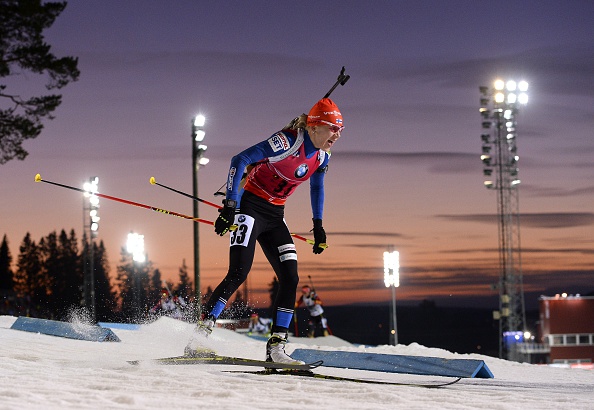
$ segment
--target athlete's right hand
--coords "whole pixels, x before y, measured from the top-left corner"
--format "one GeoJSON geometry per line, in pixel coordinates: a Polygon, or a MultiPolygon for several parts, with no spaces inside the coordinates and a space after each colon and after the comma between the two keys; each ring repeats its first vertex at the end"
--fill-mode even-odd
{"type": "Polygon", "coordinates": [[[326,247],[321,245],[326,245],[326,240],[327,240],[325,231],[322,225],[322,219],[313,219],[314,228],[313,229],[314,237],[313,254],[319,254],[323,252],[326,247]]]}
{"type": "Polygon", "coordinates": [[[214,223],[215,231],[218,235],[222,236],[229,231],[230,227],[233,225],[235,216],[235,210],[236,202],[231,200],[223,200],[223,207],[219,211],[220,214],[214,223]]]}

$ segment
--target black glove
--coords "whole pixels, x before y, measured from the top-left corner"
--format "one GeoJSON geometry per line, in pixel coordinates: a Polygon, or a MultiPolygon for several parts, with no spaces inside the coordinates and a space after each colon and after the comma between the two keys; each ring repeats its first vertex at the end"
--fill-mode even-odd
{"type": "Polygon", "coordinates": [[[219,211],[220,214],[214,223],[215,231],[218,235],[222,236],[229,231],[230,227],[234,224],[235,213],[236,201],[232,200],[223,200],[223,207],[219,211]]]}
{"type": "Polygon", "coordinates": [[[325,248],[320,246],[322,244],[326,245],[326,234],[324,229],[322,225],[322,219],[313,219],[314,228],[313,229],[314,238],[313,253],[315,254],[319,254],[323,252],[325,248]]]}

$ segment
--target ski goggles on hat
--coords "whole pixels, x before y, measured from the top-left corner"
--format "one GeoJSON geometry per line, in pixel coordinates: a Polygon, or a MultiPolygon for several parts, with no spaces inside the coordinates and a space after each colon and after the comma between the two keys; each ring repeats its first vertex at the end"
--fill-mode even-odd
{"type": "Polygon", "coordinates": [[[329,129],[334,133],[342,132],[344,130],[344,126],[342,126],[336,125],[330,122],[322,120],[319,120],[319,122],[329,126],[329,129]]]}

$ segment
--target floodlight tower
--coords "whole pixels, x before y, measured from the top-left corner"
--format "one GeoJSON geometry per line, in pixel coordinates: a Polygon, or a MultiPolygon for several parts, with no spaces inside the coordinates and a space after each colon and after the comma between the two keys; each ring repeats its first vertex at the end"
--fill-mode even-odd
{"type": "MultiPolygon", "coordinates": [[[[192,176],[193,196],[198,198],[198,171],[201,166],[205,166],[210,160],[203,156],[208,147],[202,143],[205,137],[204,125],[206,120],[203,115],[196,115],[192,120],[191,128],[192,142],[192,176]]],[[[196,311],[199,317],[201,303],[200,280],[200,263],[199,240],[199,223],[194,223],[193,229],[194,273],[195,299],[196,311]]],[[[198,218],[199,214],[198,201],[193,201],[193,218],[198,218]]]]}
{"type": "Polygon", "coordinates": [[[517,350],[509,342],[511,335],[523,334],[526,322],[521,261],[519,207],[519,190],[518,165],[519,157],[517,153],[517,122],[518,106],[528,103],[527,93],[528,83],[524,81],[517,82],[513,80],[505,81],[497,78],[492,87],[480,86],[480,112],[482,119],[482,152],[481,159],[483,163],[484,184],[487,189],[494,189],[497,193],[500,277],[497,287],[499,292],[499,310],[494,313],[494,317],[499,320],[499,357],[516,360],[517,350]]]}
{"type": "Polygon", "coordinates": [[[98,215],[99,201],[99,197],[96,195],[98,191],[98,177],[94,176],[82,185],[85,192],[83,202],[83,216],[84,232],[88,233],[89,244],[89,248],[87,253],[88,257],[88,262],[84,274],[84,295],[85,305],[89,309],[90,319],[94,323],[96,318],[95,293],[94,262],[94,238],[96,238],[98,233],[100,217],[98,215]]]}
{"type": "Polygon", "coordinates": [[[390,344],[396,346],[398,343],[397,320],[396,313],[396,288],[400,286],[399,277],[399,270],[400,266],[399,257],[399,252],[395,250],[394,252],[391,247],[389,251],[384,252],[383,256],[384,260],[384,280],[385,286],[391,288],[392,296],[392,313],[391,317],[390,344]]]}

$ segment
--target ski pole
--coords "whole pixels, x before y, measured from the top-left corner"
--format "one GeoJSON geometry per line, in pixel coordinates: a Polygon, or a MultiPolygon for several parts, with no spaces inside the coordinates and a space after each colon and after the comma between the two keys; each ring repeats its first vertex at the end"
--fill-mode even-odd
{"type": "MultiPolygon", "coordinates": [[[[135,202],[131,201],[108,195],[97,193],[92,194],[102,198],[107,199],[143,208],[165,214],[179,217],[210,225],[214,225],[214,222],[199,218],[194,218],[194,217],[171,211],[135,202]]],[[[35,182],[44,182],[53,185],[76,191],[83,193],[91,193],[83,189],[50,181],[41,179],[40,174],[36,174],[35,178],[35,182]]]]}
{"type": "Polygon", "coordinates": [[[326,94],[323,98],[328,98],[334,90],[339,84],[343,86],[344,86],[346,82],[350,79],[350,75],[345,75],[345,67],[343,66],[341,71],[338,77],[336,82],[333,86],[326,94]]]}
{"type": "MultiPolygon", "coordinates": [[[[222,207],[218,205],[181,191],[175,189],[156,182],[155,178],[151,176],[150,180],[150,184],[157,185],[192,199],[196,201],[205,203],[218,209],[221,209],[222,207]]],[[[312,240],[297,234],[291,233],[291,237],[292,236],[309,244],[314,245],[315,241],[312,240]]],[[[327,244],[320,244],[319,246],[325,249],[328,247],[327,244]]],[[[230,230],[234,230],[237,228],[234,224],[230,230]]]]}
{"type": "Polygon", "coordinates": [[[315,291],[315,289],[311,275],[308,275],[308,279],[309,279],[312,291],[316,292],[315,291]]]}
{"type": "Polygon", "coordinates": [[[213,195],[218,196],[224,196],[225,194],[222,190],[225,186],[228,183],[224,183],[213,195]]]}
{"type": "Polygon", "coordinates": [[[222,207],[214,203],[205,200],[186,193],[175,189],[171,187],[161,184],[157,182],[156,181],[154,177],[151,177],[149,181],[152,185],[157,185],[174,192],[192,199],[196,201],[201,202],[221,210],[222,207]]]}

